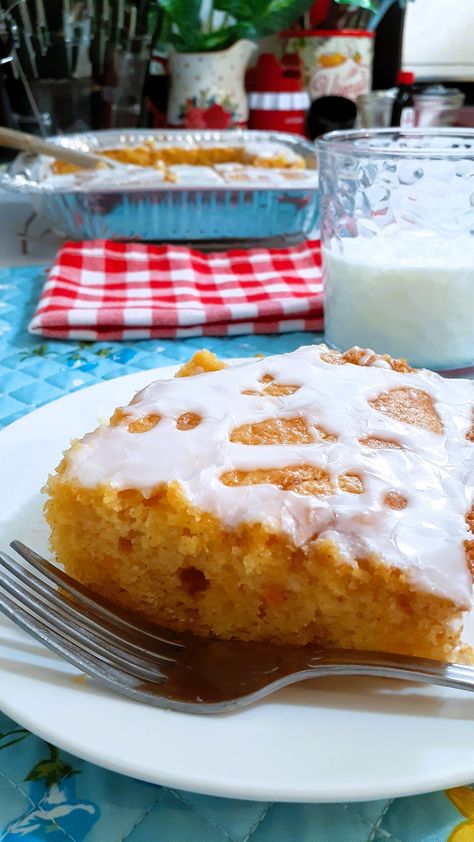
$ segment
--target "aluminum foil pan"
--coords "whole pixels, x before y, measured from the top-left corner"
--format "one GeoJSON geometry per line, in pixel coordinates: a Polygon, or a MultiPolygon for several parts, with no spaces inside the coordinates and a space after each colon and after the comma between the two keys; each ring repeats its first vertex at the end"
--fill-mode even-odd
{"type": "MultiPolygon", "coordinates": [[[[111,176],[103,182],[71,185],[71,179],[45,179],[45,168],[50,166],[45,159],[22,153],[10,164],[0,181],[0,186],[29,196],[36,212],[57,234],[73,239],[130,239],[164,241],[240,239],[257,240],[277,238],[292,239],[310,236],[319,223],[319,197],[316,177],[306,184],[291,181],[281,184],[170,184],[159,180],[159,175],[151,173],[147,178],[121,180],[111,176]]],[[[99,150],[103,148],[140,145],[147,141],[171,145],[262,145],[262,152],[268,144],[281,143],[291,152],[303,156],[307,168],[314,170],[316,162],[312,144],[295,135],[279,133],[242,131],[211,131],[203,132],[148,130],[109,130],[51,138],[57,142],[78,149],[99,150]]]]}

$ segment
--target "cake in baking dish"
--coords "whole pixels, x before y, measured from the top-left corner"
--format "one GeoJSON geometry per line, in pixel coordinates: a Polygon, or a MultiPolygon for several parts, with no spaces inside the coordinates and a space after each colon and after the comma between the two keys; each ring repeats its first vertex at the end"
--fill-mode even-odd
{"type": "Polygon", "coordinates": [[[459,654],[463,615],[471,607],[474,516],[471,511],[474,459],[474,381],[444,379],[428,371],[413,371],[406,363],[355,348],[341,355],[320,344],[228,368],[207,351],[200,352],[171,380],[156,380],[113,414],[110,420],[72,445],[47,485],[46,517],[51,527],[52,548],[69,573],[110,600],[164,626],[218,637],[388,651],[455,660],[459,654]]]}
{"type": "MultiPolygon", "coordinates": [[[[142,145],[128,146],[100,150],[100,154],[125,164],[131,164],[162,169],[168,174],[168,167],[178,165],[197,167],[210,167],[226,164],[236,164],[242,166],[264,168],[276,168],[284,170],[297,170],[306,168],[304,158],[285,144],[272,142],[259,142],[240,144],[232,146],[224,143],[208,144],[191,143],[178,145],[169,143],[161,144],[150,141],[142,145]]],[[[56,160],[52,165],[53,172],[59,176],[79,170],[77,166],[56,160]]]]}

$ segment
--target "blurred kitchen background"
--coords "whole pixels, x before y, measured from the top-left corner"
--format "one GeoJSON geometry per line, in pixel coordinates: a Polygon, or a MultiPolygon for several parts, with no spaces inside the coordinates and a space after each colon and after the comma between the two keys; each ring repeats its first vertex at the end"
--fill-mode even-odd
{"type": "MultiPolygon", "coordinates": [[[[405,110],[395,105],[397,95],[412,108],[414,125],[474,125],[474,52],[471,45],[474,28],[474,0],[317,0],[313,3],[289,0],[281,16],[267,25],[256,19],[252,4],[225,0],[161,0],[0,0],[0,125],[45,135],[104,128],[184,126],[190,128],[221,129],[235,126],[295,132],[315,137],[330,129],[391,124],[405,110]]],[[[3,161],[12,156],[8,150],[2,150],[3,161]]]]}

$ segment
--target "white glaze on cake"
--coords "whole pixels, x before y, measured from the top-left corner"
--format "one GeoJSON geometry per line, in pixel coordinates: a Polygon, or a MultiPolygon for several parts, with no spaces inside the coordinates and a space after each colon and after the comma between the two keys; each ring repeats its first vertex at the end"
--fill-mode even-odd
{"type": "Polygon", "coordinates": [[[381,360],[372,366],[333,365],[319,357],[325,346],[307,346],[289,354],[279,355],[216,372],[151,383],[124,411],[130,420],[152,414],[161,416],[160,422],[146,433],[129,433],[127,420],[115,427],[102,425],[69,453],[67,477],[89,488],[104,482],[117,489],[136,488],[148,496],[158,484],[178,481],[191,504],[216,515],[228,527],[257,520],[289,535],[296,545],[303,546],[318,538],[331,538],[349,560],[375,553],[387,563],[404,570],[414,587],[443,596],[466,609],[472,602],[472,582],[463,544],[470,537],[464,517],[471,506],[474,481],[474,445],[465,436],[471,427],[474,398],[474,381],[445,379],[426,371],[399,374],[381,360]],[[282,467],[301,464],[313,465],[329,472],[335,492],[327,496],[310,496],[282,490],[272,484],[232,487],[224,485],[220,478],[226,471],[282,467]],[[310,430],[317,425],[338,437],[334,442],[317,439],[314,444],[252,446],[228,441],[234,427],[269,419],[302,416],[310,430]],[[399,387],[422,390],[430,396],[445,430],[440,434],[390,418],[368,404],[382,393],[399,387]],[[262,376],[271,374],[278,383],[300,386],[292,395],[273,397],[263,392],[262,376]],[[361,477],[365,490],[363,494],[352,494],[338,489],[337,477],[351,471],[361,477]],[[373,449],[362,446],[358,440],[372,436],[398,442],[401,448],[373,449]],[[192,430],[179,431],[175,420],[186,411],[202,416],[201,423],[192,430]],[[383,503],[384,494],[393,490],[407,498],[408,504],[404,510],[392,510],[383,503]],[[242,390],[258,390],[258,395],[242,395],[242,390]]]}
{"type": "MultiPolygon", "coordinates": [[[[223,175],[225,170],[220,171],[220,167],[243,168],[241,164],[232,163],[223,165],[205,166],[189,164],[175,164],[166,166],[159,160],[152,166],[140,166],[127,164],[123,167],[111,169],[101,168],[95,171],[80,170],[76,172],[59,175],[54,172],[52,159],[43,156],[39,159],[38,180],[42,188],[46,190],[60,189],[83,190],[105,188],[164,185],[168,188],[175,186],[213,186],[226,184],[223,175]]],[[[156,151],[168,148],[188,150],[212,148],[233,149],[243,149],[246,155],[252,158],[256,156],[261,159],[280,166],[279,170],[273,166],[261,168],[248,164],[245,169],[246,177],[240,180],[252,185],[263,181],[268,182],[270,186],[283,186],[294,181],[302,181],[312,187],[317,186],[318,179],[316,170],[306,172],[304,159],[292,149],[283,143],[265,142],[243,143],[233,139],[197,141],[189,134],[184,144],[177,141],[162,142],[158,141],[151,144],[156,151]],[[292,168],[296,168],[300,175],[288,176],[292,168]],[[270,174],[273,168],[274,174],[270,174]]],[[[141,142],[124,148],[128,149],[142,148],[145,143],[141,142]]],[[[100,153],[101,148],[91,150],[100,153]]]]}

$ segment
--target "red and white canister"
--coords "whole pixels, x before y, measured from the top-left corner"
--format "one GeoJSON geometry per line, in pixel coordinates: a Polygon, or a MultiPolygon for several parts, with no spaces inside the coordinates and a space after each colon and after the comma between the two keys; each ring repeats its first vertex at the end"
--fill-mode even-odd
{"type": "Polygon", "coordinates": [[[302,83],[299,58],[295,55],[285,57],[279,62],[274,54],[260,54],[256,67],[251,71],[251,91],[249,95],[249,127],[256,130],[277,131],[304,134],[306,114],[310,104],[310,99],[308,93],[302,89],[302,83]]]}
{"type": "Polygon", "coordinates": [[[298,55],[302,64],[304,86],[312,100],[328,95],[341,96],[356,101],[359,96],[368,93],[371,89],[374,39],[375,32],[360,30],[315,30],[286,31],[283,35],[287,51],[298,55]]]}

